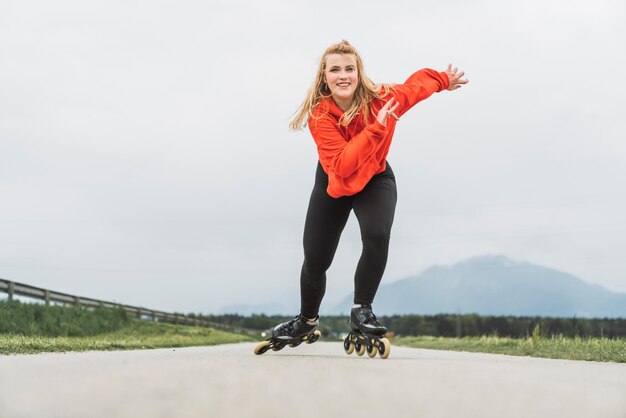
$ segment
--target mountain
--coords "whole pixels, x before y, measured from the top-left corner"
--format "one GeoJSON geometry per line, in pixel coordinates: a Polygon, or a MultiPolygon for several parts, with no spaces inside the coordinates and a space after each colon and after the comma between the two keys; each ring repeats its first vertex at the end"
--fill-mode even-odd
{"type": "MultiPolygon", "coordinates": [[[[502,255],[492,255],[472,258],[450,266],[434,266],[415,276],[379,287],[374,304],[374,312],[379,315],[407,314],[474,313],[485,315],[538,316],[561,317],[626,317],[626,294],[612,292],[600,286],[587,283],[572,275],[549,268],[511,260],[502,255]]],[[[353,301],[350,294],[330,312],[334,314],[347,314],[353,301]]]]}

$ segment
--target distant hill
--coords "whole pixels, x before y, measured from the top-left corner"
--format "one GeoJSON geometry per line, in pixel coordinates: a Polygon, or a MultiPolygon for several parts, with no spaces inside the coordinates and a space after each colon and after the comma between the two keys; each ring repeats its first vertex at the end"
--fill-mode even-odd
{"type": "MultiPolygon", "coordinates": [[[[374,303],[374,311],[377,315],[457,313],[477,313],[483,315],[542,316],[561,317],[626,317],[626,294],[612,292],[600,286],[587,283],[572,275],[549,268],[511,260],[505,256],[493,255],[472,258],[450,266],[434,266],[418,275],[380,287],[374,303]]],[[[329,313],[334,314],[348,313],[354,296],[349,295],[329,313]]]]}

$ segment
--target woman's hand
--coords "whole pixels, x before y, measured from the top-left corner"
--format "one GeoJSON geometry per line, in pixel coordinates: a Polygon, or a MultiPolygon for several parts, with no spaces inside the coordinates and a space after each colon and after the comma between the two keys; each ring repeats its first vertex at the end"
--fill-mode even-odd
{"type": "Polygon", "coordinates": [[[392,117],[397,120],[399,120],[398,116],[393,112],[399,107],[400,102],[393,104],[396,99],[392,97],[380,110],[377,115],[377,120],[381,125],[386,126],[387,118],[392,117]]]}
{"type": "Polygon", "coordinates": [[[465,73],[463,71],[459,72],[458,71],[457,67],[452,68],[452,64],[449,64],[445,72],[448,76],[449,80],[449,86],[446,90],[452,91],[462,87],[463,84],[467,84],[469,80],[465,79],[461,79],[465,73]]]}

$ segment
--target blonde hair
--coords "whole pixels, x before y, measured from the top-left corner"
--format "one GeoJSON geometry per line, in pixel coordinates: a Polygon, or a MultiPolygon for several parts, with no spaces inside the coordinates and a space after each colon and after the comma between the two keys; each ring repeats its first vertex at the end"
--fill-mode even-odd
{"type": "MultiPolygon", "coordinates": [[[[340,43],[332,45],[326,49],[320,61],[316,77],[314,82],[308,91],[305,99],[293,118],[289,125],[290,129],[295,130],[301,129],[307,126],[308,119],[313,116],[313,111],[323,98],[331,97],[331,93],[329,87],[324,82],[327,56],[333,54],[350,54],[354,55],[356,59],[358,78],[358,84],[355,90],[351,106],[344,113],[338,122],[345,127],[360,113],[363,119],[364,124],[367,124],[370,112],[369,104],[374,98],[379,97],[382,86],[374,84],[369,78],[365,76],[363,62],[360,56],[354,47],[346,40],[342,40],[340,43]]],[[[385,86],[385,94],[389,89],[385,86]]]]}

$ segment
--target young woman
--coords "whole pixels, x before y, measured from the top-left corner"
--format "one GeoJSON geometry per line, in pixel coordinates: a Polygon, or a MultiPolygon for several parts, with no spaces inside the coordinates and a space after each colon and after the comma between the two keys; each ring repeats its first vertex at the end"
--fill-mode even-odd
{"type": "Polygon", "coordinates": [[[313,333],[319,323],[318,311],[325,292],[327,270],[331,264],[343,229],[352,210],[358,218],[363,246],[362,254],[356,269],[354,300],[350,321],[352,330],[366,334],[383,335],[387,329],[377,321],[371,307],[386,265],[390,235],[397,197],[394,173],[386,160],[397,120],[415,104],[442,90],[456,90],[469,81],[462,79],[464,73],[449,65],[444,72],[427,69],[420,70],[411,75],[404,84],[390,85],[376,85],[365,75],[361,56],[346,40],[328,47],[321,59],[316,78],[303,103],[290,125],[293,130],[308,126],[318,149],[319,157],[315,182],[309,203],[304,232],[304,261],[301,272],[301,313],[293,319],[275,327],[272,336],[273,340],[288,343],[313,333]]]}

